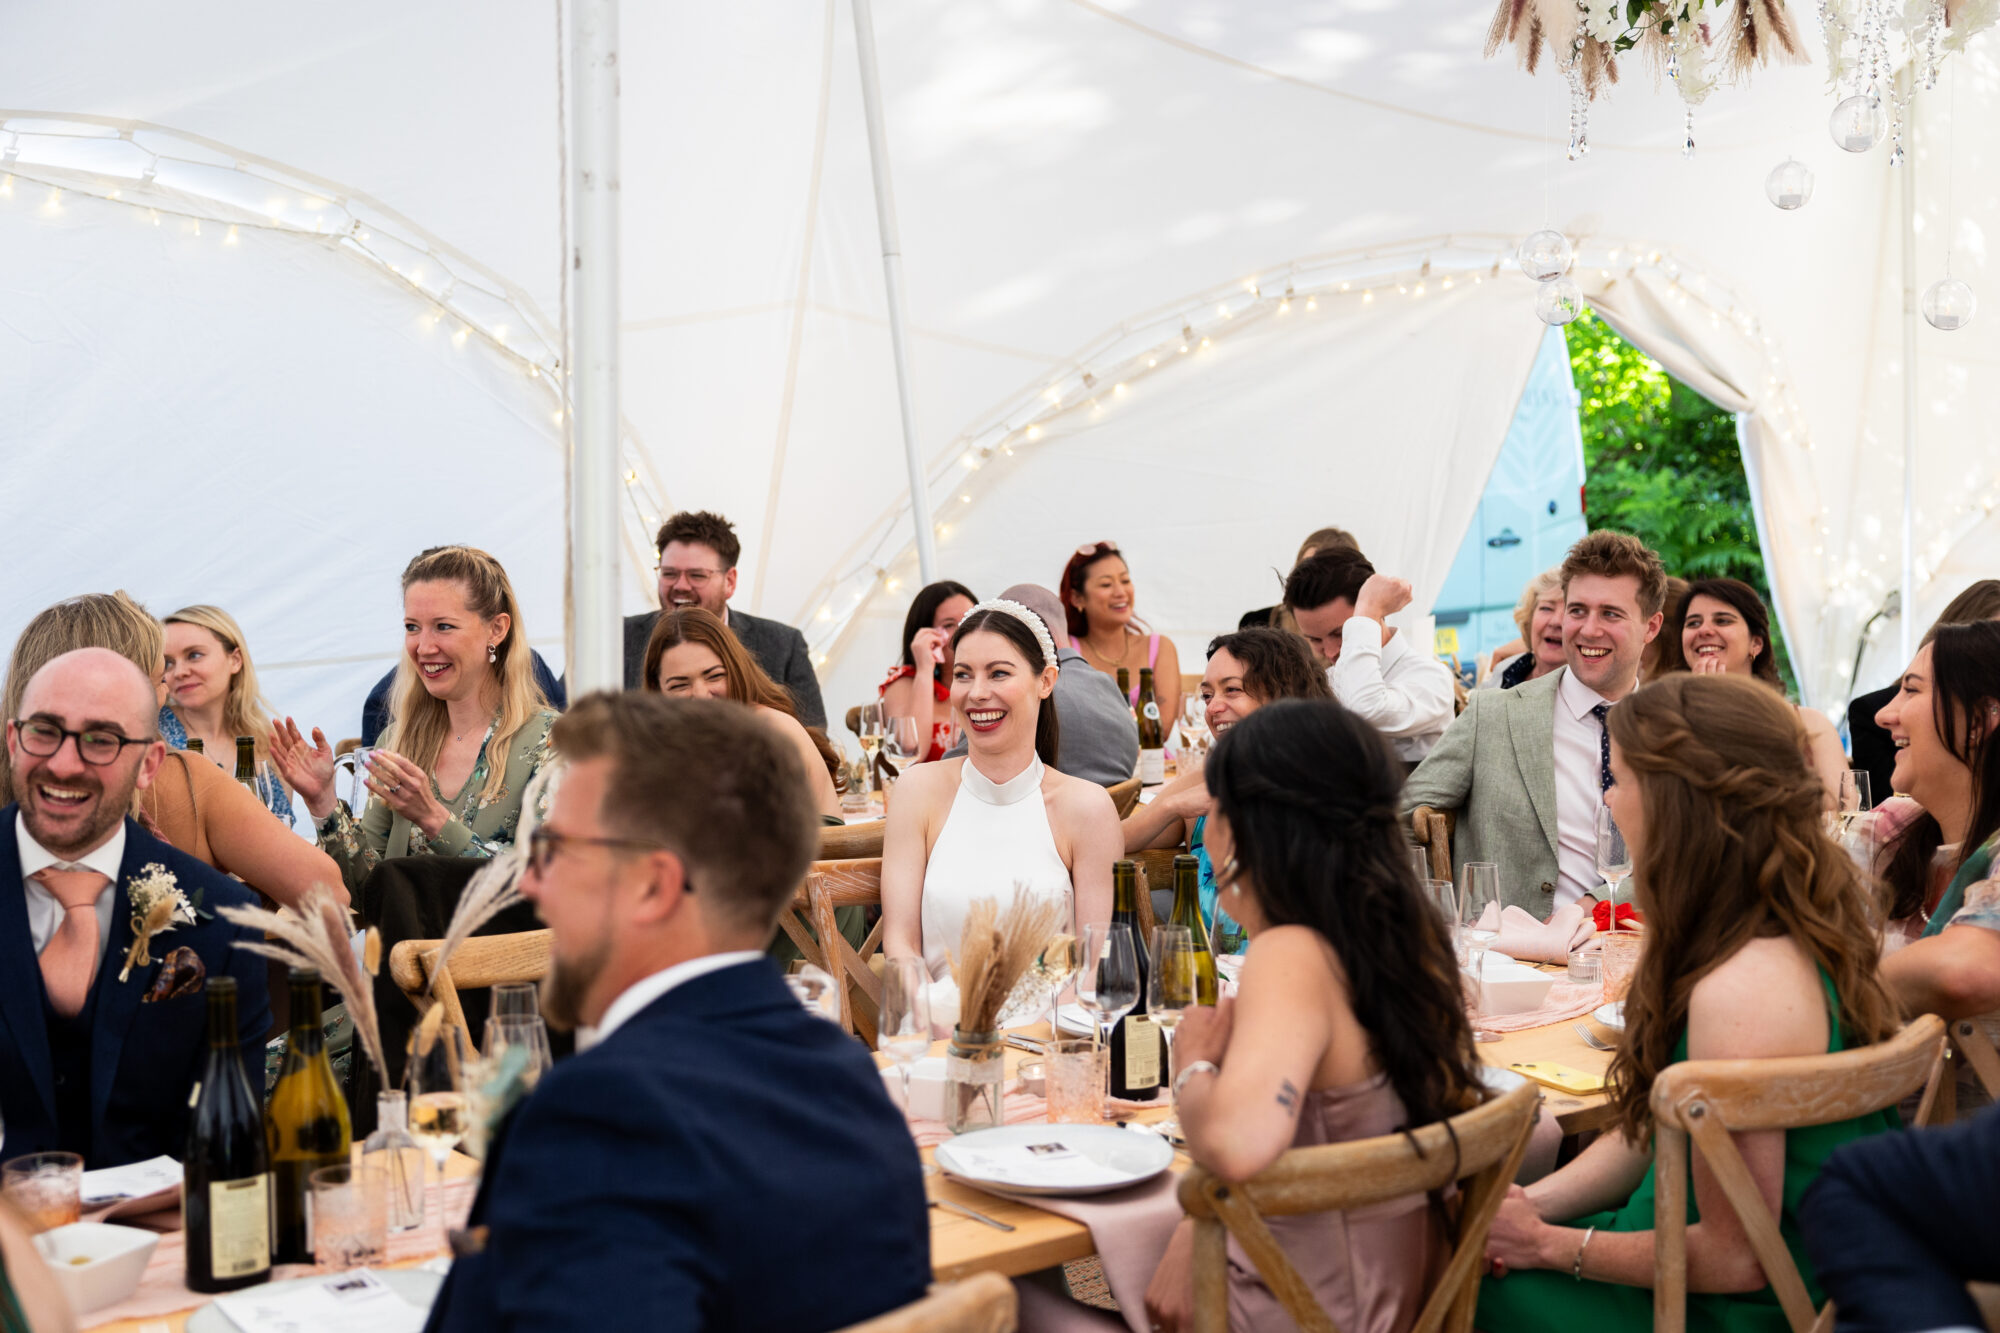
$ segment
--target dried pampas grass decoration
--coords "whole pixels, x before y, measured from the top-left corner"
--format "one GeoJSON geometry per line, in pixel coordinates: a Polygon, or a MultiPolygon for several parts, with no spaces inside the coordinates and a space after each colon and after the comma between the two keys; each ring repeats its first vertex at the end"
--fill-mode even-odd
{"type": "Polygon", "coordinates": [[[959,1029],[969,1032],[994,1032],[998,1018],[1015,985],[1048,942],[1067,913],[1067,904],[1059,899],[1032,897],[1024,885],[1017,884],[1015,898],[1003,916],[992,898],[975,899],[970,903],[958,953],[950,958],[951,972],[960,992],[959,1029]]]}
{"type": "Polygon", "coordinates": [[[331,888],[316,884],[296,906],[273,911],[258,907],[223,907],[218,910],[226,920],[272,938],[239,939],[236,947],[297,967],[314,969],[341,995],[361,1044],[386,1086],[388,1076],[371,983],[351,945],[351,910],[337,901],[331,888]]]}

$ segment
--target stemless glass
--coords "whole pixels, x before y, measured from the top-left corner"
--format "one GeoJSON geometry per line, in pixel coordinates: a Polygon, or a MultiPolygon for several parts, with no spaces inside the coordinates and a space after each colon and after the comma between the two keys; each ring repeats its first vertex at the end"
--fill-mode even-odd
{"type": "Polygon", "coordinates": [[[1599,874],[1605,882],[1609,907],[1609,931],[1616,932],[1618,928],[1616,909],[1619,884],[1630,874],[1632,867],[1630,852],[1608,805],[1599,804],[1596,814],[1596,863],[1599,874]]]}
{"type": "Polygon", "coordinates": [[[900,957],[887,960],[882,978],[877,1041],[878,1049],[894,1062],[900,1075],[905,1115],[909,1115],[911,1067],[929,1053],[932,1043],[928,969],[920,957],[900,957]]]}
{"type": "Polygon", "coordinates": [[[1135,1006],[1139,999],[1139,965],[1131,927],[1124,922],[1092,923],[1084,929],[1081,965],[1075,979],[1078,1002],[1094,1017],[1101,1041],[1108,1047],[1112,1026],[1135,1006]]]}
{"type": "Polygon", "coordinates": [[[441,1181],[452,1151],[471,1129],[470,1094],[476,1080],[476,1059],[464,1030],[448,1021],[431,1033],[428,1042],[423,1024],[412,1034],[406,1076],[409,1099],[409,1133],[430,1154],[441,1181]]]}
{"type": "Polygon", "coordinates": [[[340,1163],[315,1169],[308,1178],[315,1264],[322,1269],[341,1271],[382,1263],[386,1257],[389,1204],[387,1172],[364,1158],[362,1164],[340,1163]]]}
{"type": "MultiPolygon", "coordinates": [[[[1497,915],[1499,906],[1498,867],[1496,863],[1467,862],[1461,869],[1457,948],[1463,952],[1461,963],[1482,988],[1487,949],[1497,934],[1497,929],[1485,929],[1480,923],[1491,905],[1497,915]]],[[[1500,1035],[1481,1028],[1474,1022],[1474,1040],[1480,1042],[1496,1042],[1500,1035]]]]}
{"type": "Polygon", "coordinates": [[[62,1151],[43,1151],[8,1160],[0,1170],[0,1194],[25,1216],[31,1231],[40,1232],[77,1222],[81,1212],[81,1188],[84,1160],[79,1154],[62,1151]]]}

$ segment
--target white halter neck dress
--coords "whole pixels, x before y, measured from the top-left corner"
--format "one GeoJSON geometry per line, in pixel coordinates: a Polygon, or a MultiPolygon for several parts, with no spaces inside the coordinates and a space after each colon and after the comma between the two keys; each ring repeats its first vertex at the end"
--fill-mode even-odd
{"type": "Polygon", "coordinates": [[[1037,756],[1022,773],[1005,783],[995,783],[979,772],[970,756],[962,763],[960,785],[944,825],[931,850],[924,879],[921,914],[923,958],[934,979],[949,975],[948,954],[956,954],[971,901],[992,897],[1003,914],[1019,889],[1037,897],[1058,897],[1073,905],[1072,879],[1054,841],[1040,787],[1046,770],[1037,756]]]}

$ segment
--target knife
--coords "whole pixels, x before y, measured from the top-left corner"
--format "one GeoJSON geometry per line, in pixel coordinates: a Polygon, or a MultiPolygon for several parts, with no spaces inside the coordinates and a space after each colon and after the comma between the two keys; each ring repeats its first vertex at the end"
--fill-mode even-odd
{"type": "Polygon", "coordinates": [[[941,1208],[961,1215],[1005,1232],[1012,1232],[1016,1229],[1013,1225],[1002,1222],[970,1208],[947,1199],[931,1198],[929,1202],[931,1206],[941,1208]]]}

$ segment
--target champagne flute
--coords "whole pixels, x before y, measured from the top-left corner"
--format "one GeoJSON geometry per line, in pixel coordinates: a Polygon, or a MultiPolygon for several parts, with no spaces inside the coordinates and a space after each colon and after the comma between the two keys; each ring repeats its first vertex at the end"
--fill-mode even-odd
{"type": "Polygon", "coordinates": [[[928,1054],[932,1044],[928,969],[921,958],[908,956],[889,959],[883,972],[876,1046],[896,1065],[901,1079],[902,1104],[906,1118],[910,1115],[910,1080],[912,1066],[928,1054]]]}
{"type": "Polygon", "coordinates": [[[1093,1015],[1101,1042],[1108,1048],[1112,1026],[1139,1002],[1139,967],[1132,927],[1123,922],[1091,923],[1084,928],[1081,962],[1075,979],[1078,1002],[1093,1015]]]}
{"type": "Polygon", "coordinates": [[[1596,866],[1607,888],[1606,902],[1609,906],[1609,932],[1618,931],[1617,906],[1618,885],[1632,872],[1632,860],[1628,847],[1608,805],[1600,804],[1596,812],[1596,866]]]}
{"type": "Polygon", "coordinates": [[[1840,828],[1843,833],[1853,824],[1856,816],[1872,810],[1870,776],[1866,770],[1850,769],[1841,774],[1838,796],[1838,811],[1840,828]]]}
{"type": "MultiPolygon", "coordinates": [[[[1498,868],[1496,863],[1467,862],[1462,868],[1458,897],[1458,948],[1463,950],[1463,963],[1476,982],[1483,983],[1485,957],[1489,946],[1497,935],[1497,929],[1485,929],[1481,923],[1490,904],[1497,915],[1499,905],[1498,868]]],[[[1500,1035],[1482,1029],[1475,1022],[1473,1035],[1476,1042],[1496,1042],[1500,1035]]]]}
{"type": "Polygon", "coordinates": [[[447,1021],[427,1033],[428,1024],[420,1025],[411,1037],[406,1079],[409,1102],[409,1133],[427,1151],[437,1169],[440,1183],[452,1151],[471,1129],[470,1096],[477,1078],[474,1053],[463,1029],[447,1021]]]}

